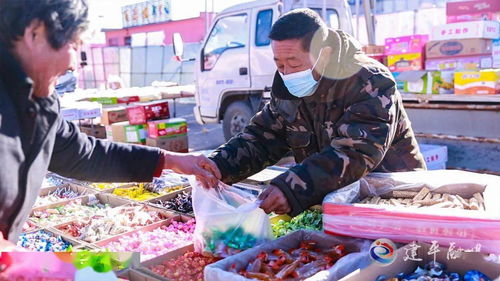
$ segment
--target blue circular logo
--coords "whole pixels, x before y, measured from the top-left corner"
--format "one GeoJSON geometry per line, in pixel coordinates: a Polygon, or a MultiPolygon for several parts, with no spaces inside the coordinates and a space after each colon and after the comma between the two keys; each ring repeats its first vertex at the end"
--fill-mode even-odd
{"type": "Polygon", "coordinates": [[[388,265],[394,262],[396,256],[396,252],[395,252],[397,248],[395,244],[391,240],[387,239],[378,239],[371,244],[369,252],[371,257],[374,261],[379,263],[383,265],[388,265]]]}

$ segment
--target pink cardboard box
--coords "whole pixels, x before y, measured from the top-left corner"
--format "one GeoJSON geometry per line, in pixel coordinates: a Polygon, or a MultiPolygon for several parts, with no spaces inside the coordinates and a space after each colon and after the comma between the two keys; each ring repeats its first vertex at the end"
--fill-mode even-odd
{"type": "Polygon", "coordinates": [[[385,54],[388,55],[404,54],[409,53],[418,53],[422,52],[426,44],[429,39],[429,35],[414,35],[410,36],[406,36],[391,38],[387,38],[385,41],[385,54]]]}
{"type": "Polygon", "coordinates": [[[496,0],[476,0],[472,1],[448,2],[446,4],[446,13],[447,17],[452,16],[459,16],[482,15],[486,16],[500,11],[500,1],[496,0]]]}

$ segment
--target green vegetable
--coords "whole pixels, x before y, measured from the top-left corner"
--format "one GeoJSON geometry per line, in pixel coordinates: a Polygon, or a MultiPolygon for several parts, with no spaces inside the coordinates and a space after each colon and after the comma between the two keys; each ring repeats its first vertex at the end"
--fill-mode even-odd
{"type": "Polygon", "coordinates": [[[317,210],[307,210],[295,217],[289,222],[284,221],[280,220],[276,223],[272,225],[273,234],[277,238],[284,236],[292,232],[303,229],[307,230],[311,230],[320,231],[323,229],[322,220],[322,213],[317,210]]]}

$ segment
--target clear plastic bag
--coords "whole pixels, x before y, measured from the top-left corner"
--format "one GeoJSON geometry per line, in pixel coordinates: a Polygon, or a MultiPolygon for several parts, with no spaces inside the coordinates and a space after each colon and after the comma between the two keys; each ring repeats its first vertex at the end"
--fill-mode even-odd
{"type": "Polygon", "coordinates": [[[196,218],[196,226],[194,236],[195,249],[199,252],[208,253],[220,257],[224,257],[232,255],[272,239],[272,232],[268,216],[259,207],[259,203],[256,196],[236,188],[225,185],[221,182],[218,188],[204,189],[200,183],[191,178],[193,207],[196,218]]]}

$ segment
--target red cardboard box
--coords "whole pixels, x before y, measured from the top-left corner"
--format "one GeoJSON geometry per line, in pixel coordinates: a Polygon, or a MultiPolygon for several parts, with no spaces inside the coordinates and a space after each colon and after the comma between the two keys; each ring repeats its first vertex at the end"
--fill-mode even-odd
{"type": "Polygon", "coordinates": [[[187,134],[187,123],[185,119],[181,118],[172,118],[172,119],[152,121],[148,122],[148,135],[150,138],[154,138],[169,137],[174,135],[187,134]]]}
{"type": "Polygon", "coordinates": [[[158,119],[166,119],[170,117],[168,103],[167,101],[157,101],[153,102],[133,105],[127,108],[127,114],[129,121],[131,125],[137,125],[146,123],[148,121],[158,119]]]}
{"type": "Polygon", "coordinates": [[[423,52],[425,45],[429,39],[429,35],[413,35],[409,36],[405,36],[392,38],[387,38],[385,41],[385,55],[395,55],[413,53],[419,53],[423,52]]]}

